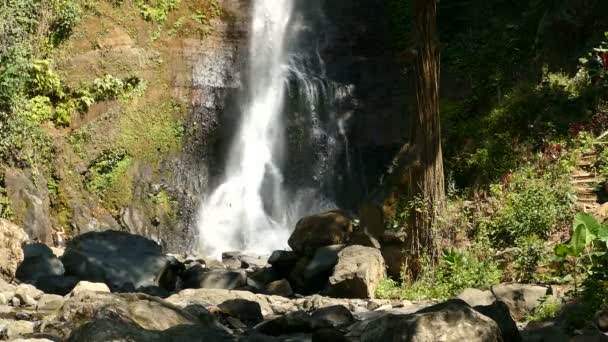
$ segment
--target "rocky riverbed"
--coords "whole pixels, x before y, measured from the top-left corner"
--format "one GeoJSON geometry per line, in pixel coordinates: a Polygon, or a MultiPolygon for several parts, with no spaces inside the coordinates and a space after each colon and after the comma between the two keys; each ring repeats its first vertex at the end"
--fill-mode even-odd
{"type": "MultiPolygon", "coordinates": [[[[223,254],[222,261],[183,255],[165,255],[156,243],[139,236],[117,231],[96,232],[80,235],[69,242],[65,249],[52,249],[42,244],[30,243],[21,228],[0,219],[0,249],[3,254],[0,266],[0,340],[33,341],[362,341],[572,341],[561,327],[558,319],[550,322],[526,324],[526,320],[549,296],[561,296],[561,292],[549,286],[501,284],[488,289],[467,289],[458,297],[445,302],[419,302],[374,299],[375,288],[385,276],[386,265],[380,249],[374,246],[373,238],[356,231],[340,212],[329,212],[302,220],[289,240],[292,251],[276,251],[269,257],[252,256],[236,252],[223,254]]],[[[575,341],[601,341],[606,337],[597,329],[576,333],[575,341]]]]}

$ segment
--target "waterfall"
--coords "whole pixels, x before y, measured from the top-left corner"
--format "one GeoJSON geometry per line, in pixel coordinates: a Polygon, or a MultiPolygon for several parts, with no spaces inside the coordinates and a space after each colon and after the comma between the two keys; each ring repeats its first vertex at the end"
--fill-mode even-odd
{"type": "Polygon", "coordinates": [[[268,254],[274,250],[287,248],[288,238],[298,219],[305,215],[336,208],[331,195],[336,179],[344,176],[336,174],[338,169],[346,169],[350,174],[350,162],[346,130],[352,112],[339,113],[338,108],[353,91],[352,87],[335,84],[327,80],[324,62],[320,54],[315,29],[308,25],[304,17],[294,9],[294,0],[255,0],[249,55],[248,83],[243,96],[239,131],[234,138],[221,184],[205,199],[199,213],[197,251],[207,256],[220,257],[223,251],[243,251],[256,254],[268,254]],[[339,161],[342,154],[346,156],[346,167],[336,167],[339,161]],[[300,132],[295,138],[286,131],[295,127],[300,132]]]}
{"type": "Polygon", "coordinates": [[[255,0],[250,48],[249,75],[249,92],[243,102],[242,118],[239,131],[233,143],[231,154],[226,167],[225,181],[205,200],[199,215],[199,247],[202,252],[210,256],[219,257],[223,251],[241,250],[262,254],[286,246],[289,233],[285,216],[287,211],[284,198],[283,179],[280,168],[280,151],[284,144],[281,114],[283,106],[286,81],[287,57],[285,45],[287,31],[293,8],[293,0],[255,0]]]}

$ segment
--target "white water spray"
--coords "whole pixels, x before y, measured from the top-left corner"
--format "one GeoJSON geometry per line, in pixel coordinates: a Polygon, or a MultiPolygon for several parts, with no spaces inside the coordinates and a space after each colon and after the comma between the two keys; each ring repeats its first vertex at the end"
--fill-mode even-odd
{"type": "Polygon", "coordinates": [[[198,244],[201,252],[209,256],[219,257],[223,251],[244,251],[260,254],[286,247],[290,231],[287,220],[288,209],[284,199],[283,181],[276,152],[284,146],[281,115],[285,90],[287,66],[287,56],[285,45],[286,34],[293,7],[293,0],[255,0],[253,17],[253,29],[250,46],[250,80],[247,106],[243,110],[240,130],[233,143],[231,154],[226,170],[225,181],[206,199],[201,210],[198,225],[198,244]]]}

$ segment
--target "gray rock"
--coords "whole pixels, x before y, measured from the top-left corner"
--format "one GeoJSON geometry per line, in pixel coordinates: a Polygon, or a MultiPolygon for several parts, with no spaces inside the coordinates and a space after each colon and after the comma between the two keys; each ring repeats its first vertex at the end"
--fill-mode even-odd
{"type": "Polygon", "coordinates": [[[314,255],[304,270],[304,277],[308,279],[315,279],[318,277],[322,277],[326,278],[330,276],[334,266],[338,263],[338,253],[346,246],[342,245],[334,245],[332,246],[327,246],[318,248],[315,252],[314,255]]]}
{"type": "Polygon", "coordinates": [[[351,219],[344,211],[337,210],[327,212],[302,218],[296,225],[295,229],[288,241],[289,245],[296,254],[304,254],[309,256],[313,255],[315,250],[320,247],[347,243],[353,230],[351,219]]]}
{"type": "Polygon", "coordinates": [[[20,284],[15,291],[15,296],[20,300],[22,305],[35,306],[36,302],[44,293],[35,287],[31,285],[27,284],[20,284]]]}
{"type": "Polygon", "coordinates": [[[72,290],[69,295],[70,297],[77,296],[81,294],[89,292],[102,293],[109,293],[111,292],[108,286],[104,283],[96,283],[85,281],[80,281],[72,290]]]}
{"type": "Polygon", "coordinates": [[[240,252],[225,252],[223,253],[222,254],[222,262],[227,268],[232,269],[237,269],[246,268],[248,267],[243,267],[243,264],[239,257],[240,257],[240,252]]]}
{"type": "Polygon", "coordinates": [[[10,340],[16,339],[32,333],[34,332],[34,328],[35,326],[33,322],[26,321],[22,320],[10,320],[0,319],[0,327],[5,327],[5,331],[4,333],[8,338],[10,340]]]}
{"type": "Polygon", "coordinates": [[[471,308],[464,302],[460,300],[452,300],[422,310],[414,314],[385,314],[379,318],[369,322],[359,337],[361,342],[396,341],[427,342],[441,341],[446,342],[503,342],[499,327],[493,320],[479,313],[471,308]]]}
{"type": "Polygon", "coordinates": [[[363,227],[353,233],[349,243],[351,245],[358,245],[380,249],[381,245],[377,238],[370,234],[365,227],[363,227]]]}
{"type": "Polygon", "coordinates": [[[54,294],[64,296],[71,292],[74,288],[79,282],[78,278],[71,276],[67,276],[47,276],[38,278],[35,283],[35,286],[44,292],[50,294],[54,294]]]}
{"type": "Polygon", "coordinates": [[[22,228],[4,219],[0,219],[0,254],[3,258],[0,258],[0,278],[4,278],[2,280],[12,281],[15,277],[16,271],[19,264],[23,261],[24,257],[22,246],[27,240],[29,238],[22,228]]]}
{"type": "Polygon", "coordinates": [[[373,248],[360,246],[349,246],[341,251],[338,255],[338,263],[335,267],[332,275],[329,279],[329,283],[327,291],[328,295],[339,298],[374,298],[376,289],[381,280],[385,278],[385,267],[384,260],[379,250],[373,248]]]}
{"type": "Polygon", "coordinates": [[[503,301],[496,301],[488,305],[475,306],[474,309],[484,315],[494,320],[500,329],[503,340],[508,341],[518,342],[522,340],[522,338],[515,322],[512,318],[508,307],[503,301]]]}
{"type": "Polygon", "coordinates": [[[525,284],[500,284],[498,285],[492,286],[491,291],[497,299],[503,302],[509,307],[511,314],[516,321],[520,321],[524,319],[536,309],[540,305],[547,295],[550,295],[552,291],[550,287],[525,284]]]}
{"type": "Polygon", "coordinates": [[[218,308],[224,313],[230,316],[237,318],[242,321],[246,323],[251,323],[256,324],[262,322],[264,318],[262,314],[260,305],[257,302],[243,299],[234,299],[225,301],[218,305],[218,308]]]}
{"type": "Polygon", "coordinates": [[[172,291],[176,285],[178,269],[182,266],[175,259],[162,254],[161,247],[156,243],[143,237],[116,231],[104,231],[87,233],[76,237],[68,243],[62,259],[66,272],[83,280],[106,283],[111,287],[121,287],[128,283],[132,284],[135,288],[147,286],[158,286],[172,291]]]}
{"type": "Polygon", "coordinates": [[[298,261],[298,256],[294,251],[289,251],[277,250],[272,253],[267,262],[272,266],[272,268],[281,274],[285,274],[289,272],[298,261]]]}
{"type": "Polygon", "coordinates": [[[335,329],[331,328],[325,328],[315,331],[312,335],[311,342],[348,342],[348,340],[343,333],[335,329]]]}
{"type": "Polygon", "coordinates": [[[314,328],[332,328],[344,326],[350,324],[355,320],[352,314],[345,306],[341,305],[332,306],[321,308],[312,313],[311,317],[314,328]]]}
{"type": "Polygon", "coordinates": [[[23,246],[24,256],[25,259],[35,257],[50,257],[54,256],[54,252],[50,247],[45,244],[39,243],[29,243],[23,246]]]}
{"type": "Polygon", "coordinates": [[[273,336],[277,336],[296,333],[308,333],[313,332],[312,319],[308,314],[302,311],[296,311],[272,320],[264,322],[255,327],[256,331],[263,334],[273,336]]]}
{"type": "Polygon", "coordinates": [[[16,272],[16,276],[20,281],[28,283],[35,284],[39,278],[51,276],[63,276],[65,272],[64,266],[59,258],[52,254],[50,255],[40,254],[35,256],[27,257],[24,260],[19,266],[16,272]]]}
{"type": "Polygon", "coordinates": [[[264,292],[269,295],[274,295],[286,297],[290,297],[294,294],[290,284],[286,279],[282,279],[270,283],[266,285],[264,292]]]}
{"type": "Polygon", "coordinates": [[[5,170],[4,179],[7,195],[13,205],[12,207],[16,218],[18,222],[22,222],[25,231],[31,240],[37,241],[48,244],[52,243],[50,215],[50,202],[48,189],[46,180],[41,174],[37,174],[28,169],[9,168],[5,170]]]}
{"type": "Polygon", "coordinates": [[[62,296],[49,294],[45,294],[38,300],[37,304],[37,308],[36,306],[37,311],[51,311],[59,309],[63,304],[64,303],[64,299],[62,296]]]}
{"type": "Polygon", "coordinates": [[[457,296],[457,298],[462,300],[466,302],[469,306],[473,307],[480,306],[485,306],[490,305],[495,302],[496,299],[490,290],[483,290],[472,288],[466,288],[462,293],[457,296]]]}
{"type": "Polygon", "coordinates": [[[235,289],[246,285],[247,277],[245,270],[226,270],[220,269],[208,270],[199,265],[190,268],[183,273],[182,276],[185,288],[203,288],[226,289],[235,289]]]}

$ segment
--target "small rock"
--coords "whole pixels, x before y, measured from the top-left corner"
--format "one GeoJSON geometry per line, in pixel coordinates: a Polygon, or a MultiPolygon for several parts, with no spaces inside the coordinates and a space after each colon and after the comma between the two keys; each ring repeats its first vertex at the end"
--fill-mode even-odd
{"type": "Polygon", "coordinates": [[[243,268],[242,262],[239,258],[240,254],[239,252],[226,252],[222,253],[222,263],[229,269],[238,269],[243,268]]]}
{"type": "Polygon", "coordinates": [[[64,298],[62,296],[50,294],[45,294],[38,300],[36,309],[39,311],[52,311],[58,309],[62,306],[64,302],[64,298]]]}
{"type": "Polygon", "coordinates": [[[286,297],[289,297],[293,295],[293,291],[289,282],[285,279],[281,279],[270,283],[265,287],[265,293],[269,295],[274,295],[286,297]]]}
{"type": "Polygon", "coordinates": [[[32,334],[34,331],[34,326],[35,326],[33,322],[16,320],[8,320],[0,319],[0,327],[5,326],[6,328],[6,335],[9,340],[13,340],[17,338],[21,337],[25,335],[32,334]]]}
{"type": "Polygon", "coordinates": [[[345,306],[341,305],[335,305],[333,306],[326,307],[316,310],[311,316],[312,320],[313,328],[333,328],[347,325],[353,322],[354,318],[352,314],[345,306]]]}
{"type": "Polygon", "coordinates": [[[85,281],[80,281],[72,291],[70,292],[69,297],[73,297],[85,292],[111,293],[109,288],[106,284],[102,283],[96,283],[85,281]]]}
{"type": "Polygon", "coordinates": [[[233,300],[228,300],[218,305],[219,309],[224,313],[230,316],[235,317],[246,323],[251,323],[256,324],[262,322],[264,318],[262,314],[260,305],[256,302],[242,299],[231,299],[233,300]]]}
{"type": "Polygon", "coordinates": [[[11,299],[11,306],[16,307],[20,307],[21,305],[21,300],[17,297],[16,296],[11,299]]]}
{"type": "Polygon", "coordinates": [[[44,293],[33,286],[28,284],[20,284],[15,291],[15,298],[19,299],[21,305],[30,306],[36,306],[36,300],[40,298],[44,293]]]}

